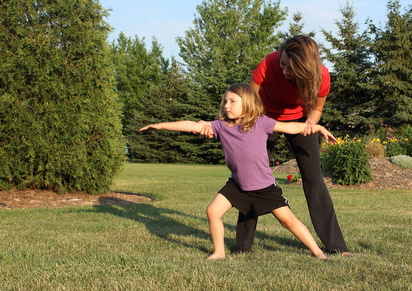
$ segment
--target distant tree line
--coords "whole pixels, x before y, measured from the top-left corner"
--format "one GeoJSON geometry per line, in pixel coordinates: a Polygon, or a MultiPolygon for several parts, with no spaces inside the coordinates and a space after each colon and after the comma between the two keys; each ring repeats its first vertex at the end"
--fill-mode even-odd
{"type": "MultiPolygon", "coordinates": [[[[130,147],[129,157],[131,161],[144,162],[212,163],[223,162],[219,142],[188,134],[164,132],[137,133],[136,129],[145,124],[179,119],[208,120],[215,118],[220,100],[226,88],[233,83],[250,81],[252,71],[264,56],[276,49],[283,40],[292,35],[303,34],[315,37],[315,32],[305,32],[302,12],[296,12],[287,32],[280,32],[279,27],[287,17],[287,9],[280,9],[280,2],[257,0],[208,0],[197,6],[197,13],[192,26],[185,32],[185,36],[177,38],[183,63],[163,58],[160,44],[154,39],[150,50],[146,48],[143,40],[127,38],[122,34],[111,44],[112,52],[118,71],[117,91],[124,104],[123,132],[130,147]]],[[[336,21],[337,33],[332,33],[325,29],[320,30],[329,45],[321,44],[323,60],[334,65],[331,70],[332,86],[325,107],[321,123],[338,135],[365,135],[371,126],[377,126],[382,123],[389,124],[400,131],[412,122],[412,6],[403,9],[398,1],[388,1],[387,6],[387,20],[381,28],[370,19],[365,20],[366,29],[362,32],[356,18],[356,8],[347,2],[340,10],[341,19],[336,21]]],[[[292,156],[283,140],[277,142],[277,155],[285,159],[292,156]]]]}
{"type": "MultiPolygon", "coordinates": [[[[109,14],[96,0],[69,0],[63,1],[12,0],[0,2],[0,177],[0,189],[23,188],[51,189],[59,192],[84,191],[92,193],[106,192],[124,161],[126,151],[128,160],[136,162],[179,163],[223,163],[223,155],[219,142],[190,134],[157,131],[149,134],[138,133],[137,129],[145,124],[173,120],[210,120],[215,118],[222,95],[229,85],[239,82],[249,82],[254,68],[265,55],[275,50],[286,37],[299,34],[315,36],[315,32],[305,32],[302,12],[296,12],[287,32],[281,32],[280,28],[287,16],[287,9],[281,9],[279,1],[253,0],[204,0],[198,7],[192,26],[178,39],[181,61],[164,58],[161,44],[153,37],[151,48],[147,48],[143,39],[127,37],[122,33],[111,44],[107,40],[110,28],[103,18],[109,14]]],[[[370,124],[386,123],[401,130],[412,122],[412,42],[411,5],[403,9],[398,1],[390,0],[387,5],[387,20],[383,27],[377,26],[368,18],[366,31],[360,31],[354,7],[348,3],[341,8],[342,19],[336,22],[338,34],[321,30],[330,45],[322,47],[323,58],[332,64],[332,87],[321,122],[337,134],[365,134],[370,124]]],[[[288,156],[288,149],[281,140],[277,143],[278,155],[288,156]]]]}

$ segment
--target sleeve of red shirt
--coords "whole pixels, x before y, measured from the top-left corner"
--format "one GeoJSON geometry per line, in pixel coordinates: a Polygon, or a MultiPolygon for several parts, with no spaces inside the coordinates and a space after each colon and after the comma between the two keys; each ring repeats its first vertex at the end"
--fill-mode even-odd
{"type": "Polygon", "coordinates": [[[330,90],[330,74],[328,69],[323,65],[322,66],[322,80],[321,85],[319,91],[318,97],[325,97],[329,94],[330,90]]]}
{"type": "Polygon", "coordinates": [[[261,86],[263,83],[265,76],[267,62],[267,58],[264,58],[256,67],[252,74],[253,81],[259,86],[261,86]]]}

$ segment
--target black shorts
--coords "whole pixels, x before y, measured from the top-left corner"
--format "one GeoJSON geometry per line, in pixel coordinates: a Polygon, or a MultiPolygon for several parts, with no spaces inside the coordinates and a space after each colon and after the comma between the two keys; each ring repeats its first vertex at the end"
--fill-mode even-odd
{"type": "Polygon", "coordinates": [[[242,191],[233,178],[229,178],[226,183],[226,185],[218,192],[220,193],[229,200],[229,202],[243,214],[245,215],[250,214],[250,210],[254,212],[254,215],[258,216],[269,213],[273,210],[285,206],[289,206],[287,199],[282,195],[283,191],[281,187],[274,184],[266,188],[258,190],[252,191],[242,191]]]}

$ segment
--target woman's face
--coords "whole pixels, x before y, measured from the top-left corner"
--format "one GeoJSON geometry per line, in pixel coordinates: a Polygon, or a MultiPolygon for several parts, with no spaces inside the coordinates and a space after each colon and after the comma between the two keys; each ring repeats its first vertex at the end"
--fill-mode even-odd
{"type": "Polygon", "coordinates": [[[282,70],[282,72],[287,80],[292,80],[296,78],[296,76],[292,69],[290,64],[290,60],[286,53],[282,52],[281,54],[280,63],[280,67],[282,70]]]}

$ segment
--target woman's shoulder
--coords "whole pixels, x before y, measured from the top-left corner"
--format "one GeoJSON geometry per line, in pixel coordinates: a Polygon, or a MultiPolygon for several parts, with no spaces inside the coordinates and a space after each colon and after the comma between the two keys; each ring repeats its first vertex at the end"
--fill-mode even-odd
{"type": "Polygon", "coordinates": [[[269,53],[265,58],[267,62],[271,62],[272,64],[272,62],[279,63],[280,57],[280,51],[276,51],[269,53]]]}

